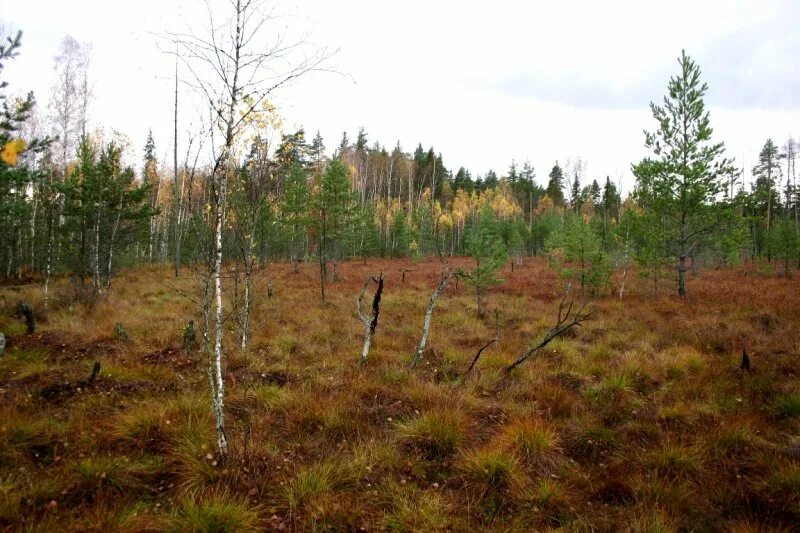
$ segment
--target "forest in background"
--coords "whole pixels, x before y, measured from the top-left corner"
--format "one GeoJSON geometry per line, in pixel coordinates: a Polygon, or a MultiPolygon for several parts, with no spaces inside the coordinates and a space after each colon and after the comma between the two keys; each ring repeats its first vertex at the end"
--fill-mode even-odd
{"type": "MultiPolygon", "coordinates": [[[[610,273],[634,266],[654,284],[679,282],[687,268],[733,266],[761,260],[788,276],[800,264],[796,146],[791,137],[780,146],[767,139],[747,188],[740,169],[724,158],[724,146],[711,142],[711,130],[702,99],[705,92],[697,65],[683,56],[677,88],[693,98],[691,138],[680,145],[679,133],[668,125],[646,139],[656,158],[633,164],[636,186],[623,198],[618,184],[607,177],[589,177],[580,158],[538,172],[528,163],[511,163],[506,171],[475,176],[462,167],[450,168],[440,152],[419,145],[410,153],[397,143],[392,149],[370,140],[363,128],[351,140],[345,132],[337,147],[326,147],[318,131],[312,138],[302,129],[285,132],[280,115],[267,98],[244,97],[235,111],[241,115],[230,148],[229,193],[224,201],[223,257],[253,270],[273,260],[320,261],[322,282],[335,275],[337,260],[365,257],[495,256],[499,258],[547,255],[558,270],[596,292],[620,289],[610,285],[610,273]],[[698,165],[682,178],[674,180],[675,168],[698,165]]],[[[172,161],[159,160],[157,145],[151,134],[144,142],[144,161],[126,161],[127,141],[120,133],[105,139],[100,129],[92,130],[87,118],[91,103],[90,46],[66,36],[54,62],[55,78],[49,100],[13,97],[3,81],[4,118],[0,140],[7,156],[0,168],[0,275],[7,280],[38,279],[46,286],[52,276],[69,276],[87,297],[108,291],[115,271],[127,266],[171,263],[175,271],[206,261],[214,234],[214,162],[204,163],[214,151],[212,127],[179,135],[176,91],[175,135],[172,161]]],[[[9,61],[21,50],[19,35],[9,37],[2,50],[2,61],[9,61]]],[[[654,106],[657,121],[682,110],[654,106]]],[[[673,94],[665,102],[682,105],[673,94]]]]}

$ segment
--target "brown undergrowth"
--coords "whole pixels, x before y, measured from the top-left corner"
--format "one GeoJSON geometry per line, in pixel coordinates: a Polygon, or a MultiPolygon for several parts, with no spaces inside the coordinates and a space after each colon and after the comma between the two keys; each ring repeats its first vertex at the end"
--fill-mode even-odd
{"type": "MultiPolygon", "coordinates": [[[[0,360],[0,530],[254,531],[258,530],[561,531],[792,530],[800,520],[800,286],[796,280],[728,270],[707,271],[690,278],[689,299],[650,294],[650,288],[629,275],[623,298],[608,295],[591,302],[592,318],[507,376],[504,368],[551,326],[564,287],[541,260],[532,259],[503,273],[506,283],[490,292],[489,305],[499,310],[500,341],[488,348],[467,380],[460,379],[477,349],[494,337],[494,317],[478,320],[469,287],[452,282],[438,300],[431,331],[431,348],[415,370],[409,367],[420,334],[425,304],[439,277],[439,261],[372,260],[340,265],[341,280],[330,286],[328,303],[319,302],[315,267],[306,264],[297,274],[286,264],[270,264],[259,273],[259,285],[271,281],[275,295],[258,294],[249,351],[241,353],[232,328],[227,334],[227,423],[232,452],[225,460],[217,456],[207,382],[198,353],[182,350],[182,332],[189,319],[199,323],[196,306],[184,296],[194,285],[188,272],[176,282],[166,269],[140,269],[121,274],[109,296],[89,306],[69,301],[70,286],[60,284],[46,314],[38,285],[5,286],[0,328],[10,341],[0,360]],[[367,365],[357,366],[362,326],[355,316],[354,299],[366,275],[383,271],[386,281],[379,325],[367,365]],[[19,298],[31,302],[41,323],[31,337],[10,310],[19,298]],[[737,370],[743,347],[752,356],[752,372],[737,370]],[[94,361],[102,363],[97,380],[88,380],[94,361]],[[117,322],[123,325],[128,338],[115,336],[117,322]]],[[[468,266],[464,258],[450,264],[468,266]]]]}

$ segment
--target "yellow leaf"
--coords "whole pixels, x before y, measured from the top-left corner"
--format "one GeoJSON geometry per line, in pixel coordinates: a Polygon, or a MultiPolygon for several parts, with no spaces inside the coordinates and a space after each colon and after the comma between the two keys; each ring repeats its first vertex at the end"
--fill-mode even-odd
{"type": "Polygon", "coordinates": [[[7,142],[0,154],[0,158],[8,165],[13,166],[17,164],[18,154],[24,150],[25,150],[26,144],[24,140],[20,139],[14,139],[8,142],[7,142]]]}

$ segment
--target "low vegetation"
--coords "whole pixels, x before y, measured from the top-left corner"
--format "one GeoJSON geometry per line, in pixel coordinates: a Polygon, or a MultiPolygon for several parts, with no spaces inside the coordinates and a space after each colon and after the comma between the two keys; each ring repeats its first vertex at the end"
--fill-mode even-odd
{"type": "MultiPolygon", "coordinates": [[[[695,298],[652,297],[647,280],[631,281],[624,296],[603,296],[590,302],[591,316],[509,374],[505,368],[549,331],[562,298],[563,283],[543,259],[528,259],[502,268],[503,286],[487,287],[482,304],[503,313],[480,320],[473,286],[450,283],[440,293],[426,351],[415,368],[409,364],[419,342],[419,323],[440,277],[439,261],[374,260],[342,263],[323,304],[313,266],[278,263],[267,268],[275,295],[254,298],[249,349],[229,345],[225,367],[228,456],[219,456],[203,355],[183,341],[188,320],[197,317],[197,307],[166,284],[170,273],[160,268],[121,272],[117,290],[91,306],[71,302],[69,282],[54,282],[45,313],[40,286],[4,286],[0,328],[9,340],[0,368],[0,529],[240,531],[275,530],[562,530],[567,531],[790,530],[800,521],[800,390],[797,385],[800,291],[792,278],[752,275],[756,268],[713,270],[690,276],[695,298]],[[367,364],[358,365],[364,327],[355,317],[354,299],[369,274],[382,271],[385,281],[379,326],[367,364]],[[38,320],[32,335],[14,309],[19,300],[29,302],[38,320]],[[465,378],[465,371],[478,349],[495,336],[499,324],[500,334],[465,378]],[[749,372],[739,369],[745,346],[753,364],[749,372]],[[102,366],[93,383],[88,383],[95,360],[102,366]]],[[[451,268],[469,268],[467,258],[454,260],[451,268]]],[[[168,283],[189,288],[191,276],[168,283]]],[[[238,331],[231,322],[224,334],[235,339],[238,331]]]]}

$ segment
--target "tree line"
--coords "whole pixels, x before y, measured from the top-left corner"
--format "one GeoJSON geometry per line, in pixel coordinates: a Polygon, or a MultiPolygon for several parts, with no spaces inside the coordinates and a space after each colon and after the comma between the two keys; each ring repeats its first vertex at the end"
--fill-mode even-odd
{"type": "MultiPolygon", "coordinates": [[[[742,180],[742,172],[724,157],[724,144],[713,141],[699,68],[687,55],[680,56],[680,73],[671,80],[663,103],[651,105],[658,129],[644,137],[652,156],[632,166],[637,185],[623,201],[618,185],[608,177],[588,180],[581,160],[552,165],[542,185],[529,162],[474,178],[466,168],[449,169],[440,153],[419,145],[410,153],[397,144],[391,149],[370,140],[362,127],[352,141],[345,132],[337,147],[327,148],[319,131],[310,140],[303,129],[282,131],[278,114],[266,98],[255,104],[243,96],[233,112],[249,109],[229,147],[230,167],[221,229],[222,257],[253,269],[274,260],[318,262],[322,298],[327,283],[336,280],[339,261],[360,257],[493,256],[518,263],[522,256],[546,255],[557,272],[596,294],[610,287],[610,273],[633,266],[654,285],[675,280],[681,295],[686,293],[686,271],[705,265],[734,265],[758,259],[777,263],[787,276],[800,261],[796,146],[791,138],[780,148],[770,139],[764,144],[748,190],[742,180]]],[[[51,276],[68,276],[82,293],[95,296],[109,290],[114,272],[125,266],[171,264],[177,276],[181,268],[203,262],[214,233],[214,165],[199,164],[205,153],[202,131],[188,138],[185,155],[175,149],[172,167],[160,160],[152,133],[145,139],[144,159],[138,166],[124,160],[124,141],[104,139],[86,129],[92,93],[88,70],[91,47],[66,37],[55,62],[56,77],[45,117],[32,94],[12,99],[3,80],[3,117],[1,138],[5,156],[0,164],[0,275],[6,279],[41,279],[46,291],[51,276]],[[14,149],[13,142],[24,142],[24,149],[14,149]]],[[[7,38],[0,53],[4,63],[17,55],[22,41],[19,34],[7,38]]]]}

